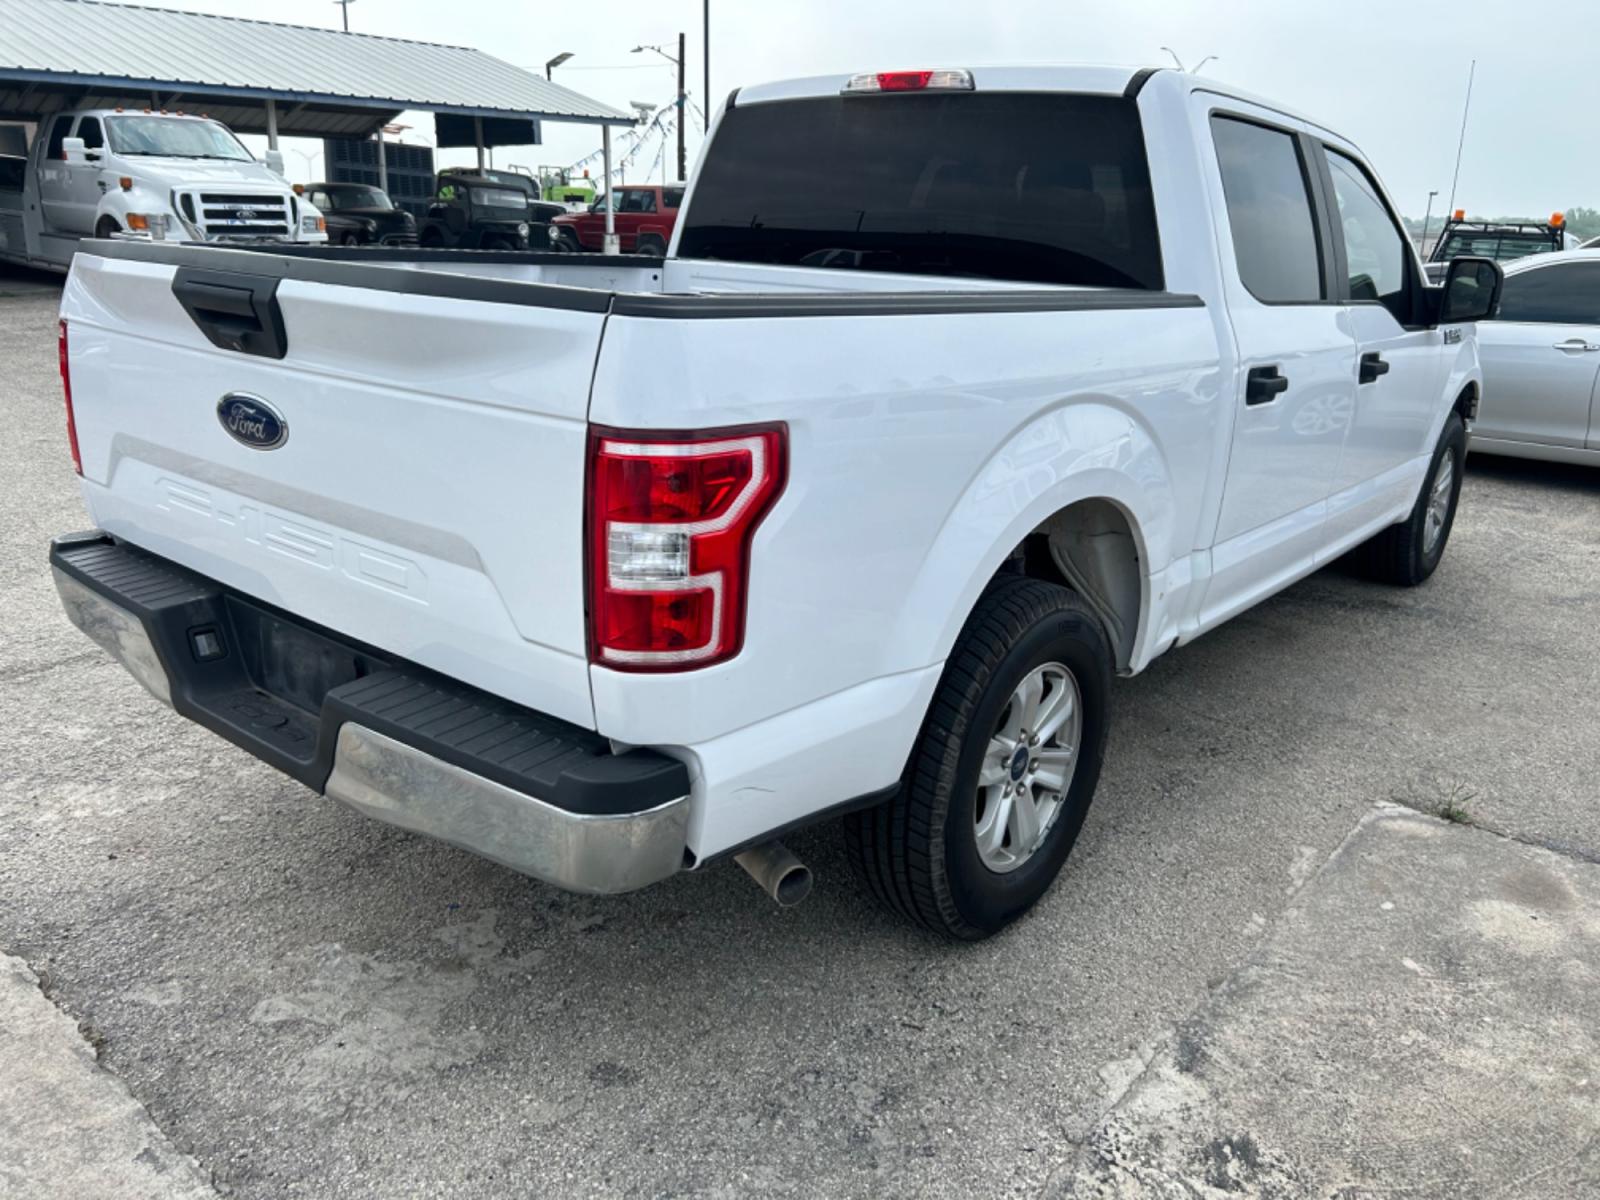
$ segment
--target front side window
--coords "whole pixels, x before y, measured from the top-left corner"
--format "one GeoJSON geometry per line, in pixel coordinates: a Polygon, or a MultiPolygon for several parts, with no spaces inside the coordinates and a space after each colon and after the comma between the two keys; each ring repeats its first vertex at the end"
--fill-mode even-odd
{"type": "Polygon", "coordinates": [[[47,159],[59,161],[65,158],[64,142],[72,123],[72,117],[57,117],[52,124],[46,152],[47,159]]]}
{"type": "Polygon", "coordinates": [[[1562,324],[1600,324],[1600,263],[1564,263],[1509,274],[1505,281],[1497,319],[1512,322],[1562,324]]]}
{"type": "Polygon", "coordinates": [[[679,256],[783,265],[827,264],[840,269],[967,277],[1038,284],[1161,289],[1162,259],[1138,105],[1122,96],[980,92],[821,97],[737,105],[725,113],[701,167],[695,205],[684,210],[679,256]]]}
{"type": "Polygon", "coordinates": [[[126,115],[107,118],[111,149],[118,155],[254,161],[251,155],[229,130],[213,121],[191,118],[144,115],[126,115]]]}
{"type": "Polygon", "coordinates": [[[1366,171],[1352,159],[1337,150],[1323,148],[1333,183],[1346,254],[1350,295],[1354,301],[1376,301],[1384,304],[1400,321],[1407,317],[1406,241],[1366,171]]]}
{"type": "Polygon", "coordinates": [[[1293,134],[1232,117],[1213,117],[1212,126],[1240,280],[1253,296],[1266,303],[1314,302],[1326,298],[1320,251],[1310,195],[1309,180],[1293,134]]]}

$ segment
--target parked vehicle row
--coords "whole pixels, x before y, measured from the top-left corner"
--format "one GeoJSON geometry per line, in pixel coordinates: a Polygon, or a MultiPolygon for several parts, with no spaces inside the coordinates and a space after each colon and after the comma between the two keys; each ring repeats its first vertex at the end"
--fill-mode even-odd
{"type": "Polygon", "coordinates": [[[1321,125],[1180,71],[1026,67],[882,72],[754,87],[736,93],[717,120],[663,262],[602,259],[414,264],[360,254],[102,242],[77,259],[63,297],[61,351],[72,451],[96,532],[59,538],[49,554],[67,614],[161,700],[308,785],[361,811],[577,891],[623,892],[732,855],[782,901],[804,891],[803,871],[775,839],[796,826],[843,814],[849,850],[878,899],[917,923],[958,939],[991,935],[1038,901],[1066,862],[1096,790],[1111,724],[1111,684],[1351,550],[1377,579],[1415,586],[1435,571],[1449,538],[1483,380],[1472,323],[1494,311],[1503,274],[1493,261],[1457,258],[1435,288],[1360,149],[1321,125]]]}
{"type": "Polygon", "coordinates": [[[93,109],[58,113],[43,123],[20,171],[13,162],[0,176],[0,259],[39,267],[66,268],[83,238],[119,235],[160,242],[169,240],[229,244],[268,241],[313,245],[327,240],[322,214],[296,194],[282,177],[282,157],[271,151],[264,165],[221,123],[207,118],[166,112],[93,109]]]}

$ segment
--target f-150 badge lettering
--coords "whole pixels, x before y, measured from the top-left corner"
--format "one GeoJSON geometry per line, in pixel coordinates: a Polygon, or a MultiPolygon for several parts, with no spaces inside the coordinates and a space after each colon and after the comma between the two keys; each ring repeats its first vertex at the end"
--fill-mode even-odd
{"type": "Polygon", "coordinates": [[[272,450],[281,446],[287,441],[288,429],[286,421],[263,398],[245,393],[232,392],[223,396],[217,405],[217,416],[224,429],[238,442],[253,449],[272,450]]]}

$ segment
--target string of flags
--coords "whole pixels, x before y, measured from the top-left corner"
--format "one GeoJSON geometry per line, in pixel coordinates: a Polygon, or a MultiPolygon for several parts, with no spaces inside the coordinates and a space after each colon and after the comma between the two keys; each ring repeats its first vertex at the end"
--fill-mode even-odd
{"type": "MultiPolygon", "coordinates": [[[[652,120],[646,125],[629,129],[622,136],[626,143],[621,155],[614,160],[611,176],[620,180],[626,169],[634,163],[652,137],[659,134],[661,139],[647,177],[654,174],[664,155],[668,138],[676,129],[677,104],[675,100],[658,109],[652,120]]],[[[565,170],[569,177],[577,173],[590,164],[603,158],[603,150],[596,150],[569,165],[565,170]]]]}

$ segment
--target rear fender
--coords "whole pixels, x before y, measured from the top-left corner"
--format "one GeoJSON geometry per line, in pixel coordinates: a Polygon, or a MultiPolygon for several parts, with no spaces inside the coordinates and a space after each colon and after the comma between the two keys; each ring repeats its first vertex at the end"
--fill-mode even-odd
{"type": "Polygon", "coordinates": [[[985,587],[1023,539],[1064,508],[1084,500],[1106,500],[1122,512],[1132,532],[1140,563],[1141,603],[1132,659],[1140,662],[1150,619],[1150,575],[1170,562],[1175,500],[1170,471],[1161,450],[1139,418],[1109,400],[1077,400],[1042,414],[1023,426],[987,461],[957,501],[910,588],[895,625],[896,657],[901,661],[937,662],[947,658],[967,617],[985,587]]]}

